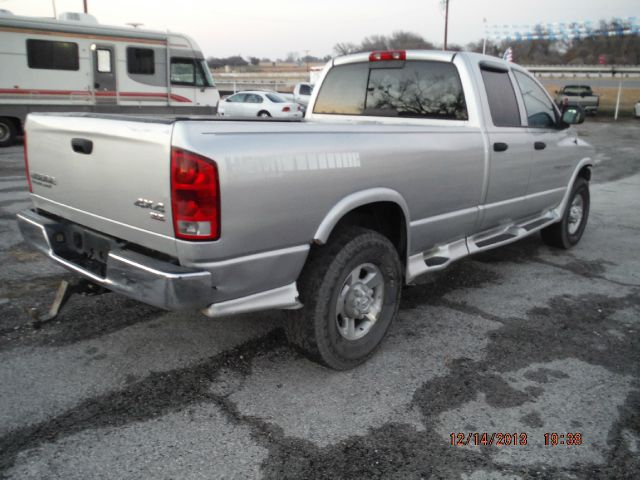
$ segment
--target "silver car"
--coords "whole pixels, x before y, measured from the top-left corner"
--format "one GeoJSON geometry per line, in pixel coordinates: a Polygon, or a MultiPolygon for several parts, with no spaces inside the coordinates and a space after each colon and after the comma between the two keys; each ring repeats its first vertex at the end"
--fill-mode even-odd
{"type": "Polygon", "coordinates": [[[297,103],[288,101],[275,92],[263,91],[243,91],[230,96],[220,102],[218,106],[218,115],[226,117],[293,118],[301,118],[303,115],[303,109],[297,103]]]}

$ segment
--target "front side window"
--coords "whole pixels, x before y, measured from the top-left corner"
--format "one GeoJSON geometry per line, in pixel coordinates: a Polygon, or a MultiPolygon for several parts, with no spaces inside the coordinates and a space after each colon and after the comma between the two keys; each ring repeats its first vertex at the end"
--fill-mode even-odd
{"type": "Polygon", "coordinates": [[[248,94],[240,93],[231,96],[227,98],[226,102],[237,103],[242,103],[244,102],[247,95],[248,94]]]}
{"type": "Polygon", "coordinates": [[[502,127],[521,127],[521,121],[520,114],[516,97],[511,80],[507,71],[487,69],[483,68],[481,71],[493,124],[502,127]]]}
{"type": "Polygon", "coordinates": [[[543,89],[531,78],[522,72],[514,71],[517,82],[522,95],[528,120],[528,126],[536,128],[553,128],[557,126],[556,112],[551,102],[543,89]]]}
{"type": "Polygon", "coordinates": [[[171,84],[178,85],[195,86],[195,64],[192,59],[171,59],[171,84]]]}
{"type": "Polygon", "coordinates": [[[204,87],[213,86],[213,82],[209,71],[209,75],[207,75],[203,69],[203,62],[197,60],[186,58],[171,58],[171,84],[178,85],[204,87]]]}
{"type": "Polygon", "coordinates": [[[36,69],[65,70],[70,70],[75,71],[79,70],[79,65],[78,44],[70,42],[27,39],[26,43],[27,47],[27,59],[29,68],[36,69]]]}
{"type": "Polygon", "coordinates": [[[153,75],[155,73],[154,52],[152,49],[145,48],[127,47],[127,69],[128,73],[133,74],[153,75]]]}
{"type": "Polygon", "coordinates": [[[451,63],[428,61],[409,61],[399,66],[389,67],[383,64],[358,63],[334,67],[327,75],[321,87],[313,113],[339,114],[368,116],[464,120],[468,119],[463,91],[456,67],[451,63]]]}

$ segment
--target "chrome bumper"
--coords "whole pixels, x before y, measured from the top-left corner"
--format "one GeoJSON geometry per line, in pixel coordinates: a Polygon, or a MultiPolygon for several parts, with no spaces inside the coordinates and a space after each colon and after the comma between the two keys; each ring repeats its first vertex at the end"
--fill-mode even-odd
{"type": "Polygon", "coordinates": [[[56,247],[56,235],[65,229],[65,225],[43,216],[31,210],[25,210],[17,215],[18,225],[25,241],[60,265],[106,288],[148,304],[169,310],[187,310],[202,309],[212,304],[214,291],[210,272],[184,267],[160,260],[123,248],[111,248],[106,256],[106,267],[103,274],[89,270],[69,259],[63,258],[61,249],[56,247]]]}

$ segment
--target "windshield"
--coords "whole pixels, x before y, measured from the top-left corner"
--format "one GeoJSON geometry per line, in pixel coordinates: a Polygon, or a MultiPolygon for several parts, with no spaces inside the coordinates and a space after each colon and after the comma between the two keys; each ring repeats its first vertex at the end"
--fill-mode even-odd
{"type": "Polygon", "coordinates": [[[200,60],[200,61],[203,73],[204,73],[204,82],[206,86],[215,86],[215,83],[205,59],[200,60]]]}
{"type": "Polygon", "coordinates": [[[268,93],[266,95],[269,100],[274,103],[284,103],[287,101],[286,100],[276,94],[268,93]]]}
{"type": "Polygon", "coordinates": [[[590,95],[591,93],[591,88],[589,87],[572,86],[565,87],[564,91],[564,95],[575,96],[583,94],[590,95]]]}

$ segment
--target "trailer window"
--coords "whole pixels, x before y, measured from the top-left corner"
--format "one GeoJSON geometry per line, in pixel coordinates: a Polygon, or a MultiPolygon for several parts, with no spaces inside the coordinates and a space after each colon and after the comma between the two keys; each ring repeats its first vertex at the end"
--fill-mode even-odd
{"type": "Polygon", "coordinates": [[[155,74],[155,69],[154,52],[152,49],[129,47],[127,49],[127,69],[129,74],[136,74],[151,75],[155,74]]]}
{"type": "Polygon", "coordinates": [[[96,53],[97,59],[97,71],[100,73],[111,73],[112,69],[111,64],[111,51],[107,49],[97,49],[96,53]]]}
{"type": "Polygon", "coordinates": [[[79,70],[79,65],[78,44],[73,42],[52,41],[44,40],[27,39],[26,43],[27,49],[28,68],[37,69],[66,70],[71,70],[75,71],[79,70]]]}

